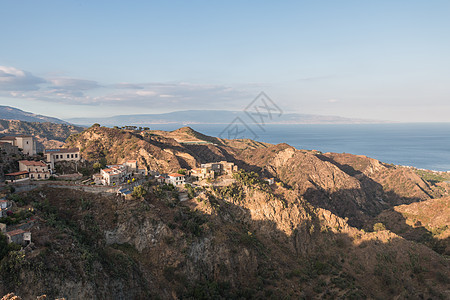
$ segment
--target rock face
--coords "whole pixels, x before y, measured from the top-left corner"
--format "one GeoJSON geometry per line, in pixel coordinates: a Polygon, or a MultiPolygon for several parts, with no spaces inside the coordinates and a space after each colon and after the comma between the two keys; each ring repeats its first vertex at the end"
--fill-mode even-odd
{"type": "Polygon", "coordinates": [[[375,216],[383,210],[396,205],[430,199],[433,191],[430,186],[409,168],[397,166],[390,166],[370,158],[346,154],[327,153],[323,155],[313,151],[297,150],[287,144],[281,144],[262,149],[255,149],[244,151],[240,154],[240,158],[245,162],[253,164],[269,176],[276,177],[293,188],[314,205],[327,209],[344,218],[348,218],[351,225],[362,227],[370,218],[375,216]]]}
{"type": "MultiPolygon", "coordinates": [[[[108,196],[71,189],[45,187],[18,195],[16,208],[35,212],[36,226],[32,227],[33,244],[29,252],[10,251],[0,262],[0,292],[6,294],[12,291],[28,300],[45,293],[52,298],[58,297],[92,299],[285,299],[331,299],[450,298],[448,279],[450,275],[448,262],[433,245],[410,237],[387,221],[396,213],[417,220],[414,224],[403,221],[407,233],[418,221],[429,230],[438,226],[444,235],[448,219],[442,216],[448,206],[445,199],[431,199],[437,187],[419,177],[412,169],[387,165],[368,157],[298,150],[285,144],[275,145],[240,143],[234,148],[228,140],[200,144],[186,144],[162,133],[116,129],[94,126],[67,140],[70,147],[80,147],[83,157],[92,161],[104,159],[110,163],[138,158],[139,164],[162,171],[174,171],[183,167],[193,167],[203,162],[222,160],[232,161],[248,171],[235,174],[236,181],[229,186],[196,188],[193,199],[179,202],[178,192],[150,181],[143,185],[148,192],[143,199],[125,200],[113,194],[108,196]],[[277,184],[269,185],[261,179],[262,175],[276,177],[277,184]],[[426,213],[430,220],[419,214],[427,203],[436,208],[426,213]],[[374,222],[383,222],[388,231],[381,228],[373,232],[374,222]]],[[[173,133],[178,137],[207,139],[188,130],[173,133]]]]}
{"type": "Polygon", "coordinates": [[[22,134],[35,136],[38,152],[42,151],[46,148],[57,148],[63,146],[66,139],[71,135],[81,132],[84,128],[68,124],[58,124],[46,122],[45,123],[37,122],[32,122],[13,120],[0,120],[0,133],[3,135],[17,135],[22,134]]]}
{"type": "Polygon", "coordinates": [[[235,161],[236,154],[241,149],[248,148],[267,147],[267,144],[250,141],[232,141],[205,136],[188,128],[183,128],[173,132],[128,130],[93,126],[79,134],[71,136],[67,141],[67,147],[79,147],[82,157],[88,160],[97,161],[104,159],[109,163],[120,163],[128,159],[138,160],[139,165],[152,170],[157,170],[161,172],[172,172],[184,168],[194,168],[206,162],[226,160],[235,161]]]}
{"type": "Polygon", "coordinates": [[[252,186],[237,181],[232,187],[199,190],[195,199],[178,203],[171,192],[161,193],[156,186],[150,186],[150,195],[144,200],[123,200],[114,196],[106,197],[72,190],[45,188],[23,195],[23,202],[40,201],[44,203],[39,212],[40,224],[33,229],[34,250],[18,263],[17,258],[8,257],[1,263],[10,269],[2,269],[3,281],[0,292],[14,291],[27,299],[45,293],[50,297],[87,298],[145,299],[156,297],[165,299],[188,298],[264,298],[269,294],[275,297],[309,298],[338,297],[374,298],[405,297],[421,294],[427,297],[434,295],[449,296],[445,281],[449,274],[448,262],[430,248],[408,241],[389,231],[367,233],[350,226],[347,221],[322,208],[317,208],[291,190],[280,187],[269,187],[263,183],[252,186]],[[327,288],[323,288],[323,282],[327,282],[327,288]]]}

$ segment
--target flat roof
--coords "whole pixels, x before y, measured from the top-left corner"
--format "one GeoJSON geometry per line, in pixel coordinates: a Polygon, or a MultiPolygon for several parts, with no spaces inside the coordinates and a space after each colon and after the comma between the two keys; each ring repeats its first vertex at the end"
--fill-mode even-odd
{"type": "Polygon", "coordinates": [[[45,149],[44,152],[45,154],[50,153],[64,153],[79,152],[79,148],[62,148],[58,149],[45,149]]]}
{"type": "Polygon", "coordinates": [[[34,161],[22,160],[18,162],[21,163],[27,166],[39,166],[46,167],[48,166],[44,163],[40,161],[34,161]]]}
{"type": "Polygon", "coordinates": [[[1,137],[0,140],[15,140],[15,137],[11,136],[3,136],[5,137],[1,137]]]}

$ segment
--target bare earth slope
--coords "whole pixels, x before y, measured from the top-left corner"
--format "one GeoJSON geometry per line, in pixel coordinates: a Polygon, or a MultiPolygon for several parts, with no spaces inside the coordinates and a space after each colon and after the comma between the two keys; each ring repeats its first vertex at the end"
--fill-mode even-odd
{"type": "Polygon", "coordinates": [[[126,201],[115,195],[103,196],[72,189],[44,187],[14,196],[17,213],[21,210],[33,215],[36,223],[32,230],[34,245],[25,253],[10,251],[0,262],[0,293],[14,292],[27,299],[44,294],[54,297],[101,299],[272,299],[449,299],[450,271],[446,250],[441,243],[429,243],[416,238],[415,229],[419,227],[436,234],[431,237],[445,241],[448,236],[448,200],[445,190],[423,179],[412,169],[384,164],[376,160],[361,156],[298,150],[286,144],[271,145],[248,141],[228,141],[202,135],[187,128],[172,132],[134,131],[94,126],[67,139],[67,145],[80,147],[83,157],[94,161],[103,159],[110,163],[137,158],[140,164],[162,172],[197,166],[204,162],[224,160],[233,161],[246,170],[235,175],[236,182],[226,187],[205,187],[195,189],[191,200],[179,202],[177,191],[169,187],[162,187],[151,181],[143,185],[147,193],[144,197],[126,201]],[[262,179],[263,175],[275,177],[278,183],[270,186],[262,179]],[[446,196],[435,200],[436,195],[446,196]]]}
{"type": "Polygon", "coordinates": [[[0,120],[0,133],[3,135],[20,135],[18,134],[32,135],[36,137],[38,151],[43,151],[44,148],[54,148],[63,146],[66,139],[71,135],[81,132],[84,128],[68,124],[58,124],[46,122],[30,122],[14,120],[0,120]]]}

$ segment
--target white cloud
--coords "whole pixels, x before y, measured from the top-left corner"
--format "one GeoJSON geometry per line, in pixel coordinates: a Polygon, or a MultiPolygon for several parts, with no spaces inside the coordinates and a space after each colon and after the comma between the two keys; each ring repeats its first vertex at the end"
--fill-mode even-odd
{"type": "Polygon", "coordinates": [[[0,90],[5,91],[13,92],[20,91],[30,91],[39,89],[39,85],[44,83],[47,81],[42,78],[37,77],[26,71],[21,70],[13,67],[0,66],[0,90]]]}
{"type": "Polygon", "coordinates": [[[172,106],[177,109],[206,108],[215,108],[234,109],[242,106],[243,101],[251,101],[257,93],[254,87],[247,87],[243,86],[233,87],[220,85],[196,84],[185,82],[165,82],[129,83],[125,82],[114,84],[106,85],[90,80],[65,77],[39,78],[28,72],[11,67],[0,67],[0,96],[32,100],[80,105],[97,105],[101,104],[145,108],[151,107],[160,108],[167,108],[172,106]]]}

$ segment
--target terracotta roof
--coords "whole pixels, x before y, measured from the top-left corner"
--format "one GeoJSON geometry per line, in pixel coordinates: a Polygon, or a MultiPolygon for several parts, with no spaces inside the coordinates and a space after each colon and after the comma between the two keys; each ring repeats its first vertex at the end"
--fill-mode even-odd
{"type": "Polygon", "coordinates": [[[20,172],[8,173],[10,174],[5,174],[5,176],[13,176],[24,175],[30,173],[27,171],[18,171],[20,172]]]}
{"type": "Polygon", "coordinates": [[[168,176],[175,177],[182,177],[186,176],[181,174],[175,173],[171,173],[173,174],[169,174],[168,176]]]}
{"type": "Polygon", "coordinates": [[[137,162],[137,160],[129,160],[125,162],[132,163],[137,162]]]}
{"type": "Polygon", "coordinates": [[[15,140],[15,137],[11,136],[5,136],[1,138],[0,139],[1,140],[15,140]]]}
{"type": "Polygon", "coordinates": [[[34,161],[22,160],[18,162],[21,163],[27,166],[38,166],[47,167],[47,165],[41,161],[34,161]]]}
{"type": "Polygon", "coordinates": [[[17,229],[15,230],[10,231],[5,233],[10,236],[14,236],[16,235],[25,233],[25,231],[21,229],[17,229]]]}
{"type": "Polygon", "coordinates": [[[44,152],[45,154],[52,153],[58,154],[61,153],[68,153],[79,152],[79,148],[63,148],[59,149],[45,149],[44,152]]]}

